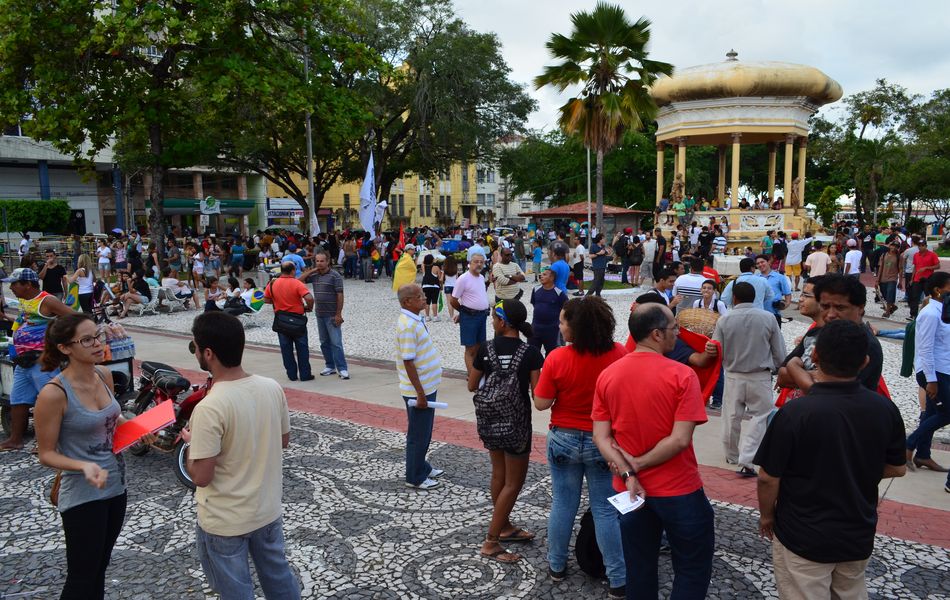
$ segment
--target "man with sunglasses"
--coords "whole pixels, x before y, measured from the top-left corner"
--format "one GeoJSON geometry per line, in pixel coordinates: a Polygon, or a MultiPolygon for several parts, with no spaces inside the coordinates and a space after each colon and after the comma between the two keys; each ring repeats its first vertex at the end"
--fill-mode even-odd
{"type": "Polygon", "coordinates": [[[39,392],[60,371],[44,372],[37,363],[37,359],[42,351],[48,322],[57,316],[67,315],[74,312],[54,296],[40,289],[38,273],[29,268],[19,268],[2,281],[10,283],[10,289],[19,301],[20,313],[14,324],[13,347],[16,354],[12,388],[9,399],[11,411],[11,432],[9,438],[0,443],[0,451],[18,450],[23,447],[23,440],[28,424],[30,408],[34,405],[39,392]]]}
{"type": "Polygon", "coordinates": [[[242,367],[245,338],[243,325],[237,318],[224,312],[214,311],[196,316],[192,328],[193,340],[188,346],[201,368],[209,372],[215,383],[206,396],[196,407],[190,420],[190,428],[182,431],[182,438],[189,443],[187,469],[196,486],[197,521],[196,540],[200,561],[211,588],[223,598],[254,598],[254,587],[248,567],[248,554],[253,558],[262,590],[266,599],[296,600],[300,598],[300,587],[286,559],[282,526],[282,451],[289,446],[290,432],[287,401],[281,385],[273,379],[248,373],[242,367]]]}

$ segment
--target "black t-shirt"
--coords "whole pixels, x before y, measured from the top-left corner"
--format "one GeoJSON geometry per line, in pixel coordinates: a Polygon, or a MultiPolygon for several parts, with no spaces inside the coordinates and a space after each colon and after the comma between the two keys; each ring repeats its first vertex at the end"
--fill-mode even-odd
{"type": "Polygon", "coordinates": [[[856,381],[839,383],[815,383],[807,394],[781,408],[767,429],[754,460],[769,476],[781,478],[776,513],[775,532],[782,544],[796,554],[814,562],[833,563],[868,559],[872,551],[877,520],[878,487],[885,464],[899,466],[905,464],[905,429],[899,410],[891,401],[866,389],[856,381]]]}
{"type": "Polygon", "coordinates": [[[674,348],[668,353],[664,354],[665,357],[685,365],[689,366],[689,359],[696,351],[689,345],[677,336],[674,348]]]}
{"type": "MultiPolygon", "coordinates": [[[[492,366],[488,358],[487,343],[494,344],[499,361],[503,368],[507,366],[516,352],[520,343],[527,343],[517,338],[498,336],[480,346],[473,364],[474,368],[482,372],[487,376],[492,370],[492,366]]],[[[521,396],[529,401],[530,372],[542,368],[544,360],[540,352],[537,348],[529,346],[524,355],[518,371],[519,384],[521,396]]]]}
{"type": "Polygon", "coordinates": [[[702,247],[709,248],[712,244],[715,236],[712,232],[704,231],[699,234],[698,239],[698,244],[702,247]]]}
{"type": "Polygon", "coordinates": [[[147,299],[151,300],[151,291],[147,282],[143,279],[134,279],[132,285],[133,289],[139,294],[147,299]]]}
{"type": "Polygon", "coordinates": [[[787,256],[788,252],[787,242],[781,239],[777,239],[773,244],[772,252],[772,256],[779,259],[783,259],[787,256]]]}
{"type": "Polygon", "coordinates": [[[43,291],[52,294],[61,294],[65,292],[62,285],[62,279],[66,274],[65,268],[61,265],[57,265],[47,268],[43,278],[43,291]]]}

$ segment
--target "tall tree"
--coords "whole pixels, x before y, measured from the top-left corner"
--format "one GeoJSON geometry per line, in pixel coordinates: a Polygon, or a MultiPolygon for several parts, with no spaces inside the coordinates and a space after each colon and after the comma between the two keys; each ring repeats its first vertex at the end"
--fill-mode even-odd
{"type": "Polygon", "coordinates": [[[596,172],[597,228],[603,231],[604,177],[604,157],[622,138],[627,128],[640,129],[654,118],[657,108],[648,90],[659,74],[672,75],[673,65],[649,59],[647,49],[650,37],[650,21],[644,18],[631,23],[622,7],[599,2],[591,13],[583,11],[572,14],[573,30],[570,37],[554,33],[546,46],[553,58],[561,60],[560,64],[549,66],[533,81],[538,89],[549,84],[561,92],[578,85],[582,86],[579,95],[568,100],[560,109],[559,125],[568,134],[581,136],[586,147],[596,152],[596,172]]]}
{"type": "Polygon", "coordinates": [[[384,64],[364,77],[353,79],[353,88],[371,101],[372,116],[369,124],[344,158],[344,177],[355,181],[363,176],[370,151],[374,154],[377,191],[380,197],[387,198],[393,182],[410,172],[427,177],[448,169],[453,163],[492,159],[497,153],[498,141],[505,136],[522,131],[528,114],[534,109],[535,103],[518,84],[511,81],[509,68],[501,55],[499,41],[495,35],[475,32],[454,16],[450,0],[368,0],[350,8],[350,14],[358,26],[341,33],[366,46],[383,57],[384,64]]]}
{"type": "MultiPolygon", "coordinates": [[[[39,11],[35,2],[24,0],[0,0],[0,120],[10,121],[30,116],[25,128],[32,137],[45,140],[79,160],[90,160],[116,138],[123,139],[129,160],[140,160],[152,179],[147,193],[151,204],[149,226],[153,239],[160,240],[163,233],[164,174],[170,168],[207,164],[216,157],[215,127],[207,127],[217,99],[247,74],[241,70],[249,65],[237,48],[281,46],[292,40],[310,41],[316,37],[310,15],[319,12],[324,4],[316,0],[257,0],[170,2],[143,0],[50,0],[39,11]]],[[[286,92],[284,64],[279,62],[253,71],[256,85],[286,92]]]]}

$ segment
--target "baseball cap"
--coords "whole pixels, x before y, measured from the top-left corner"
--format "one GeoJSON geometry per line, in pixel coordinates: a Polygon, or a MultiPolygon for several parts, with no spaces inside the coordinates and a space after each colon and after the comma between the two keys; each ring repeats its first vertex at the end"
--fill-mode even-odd
{"type": "Polygon", "coordinates": [[[851,247],[855,247],[857,244],[856,240],[852,239],[848,239],[850,240],[847,240],[847,246],[851,247]]]}
{"type": "Polygon", "coordinates": [[[797,239],[799,238],[799,234],[796,232],[792,232],[791,234],[791,238],[793,239],[797,239]]]}
{"type": "Polygon", "coordinates": [[[3,279],[2,281],[7,283],[18,282],[23,282],[27,281],[32,282],[40,282],[37,273],[28,267],[22,267],[14,270],[9,277],[3,279]]]}
{"type": "Polygon", "coordinates": [[[631,234],[633,230],[629,227],[628,227],[624,229],[624,233],[627,234],[631,234]]]}
{"type": "Polygon", "coordinates": [[[411,244],[407,244],[404,249],[404,250],[408,251],[409,250],[415,251],[416,249],[415,245],[411,244]]]}

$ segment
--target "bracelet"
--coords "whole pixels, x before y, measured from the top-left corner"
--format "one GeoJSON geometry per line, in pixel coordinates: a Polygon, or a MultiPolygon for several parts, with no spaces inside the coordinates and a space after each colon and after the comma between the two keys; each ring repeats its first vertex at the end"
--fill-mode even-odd
{"type": "Polygon", "coordinates": [[[619,475],[623,482],[626,483],[627,479],[632,476],[636,477],[637,473],[632,467],[628,470],[623,472],[619,475]]]}

